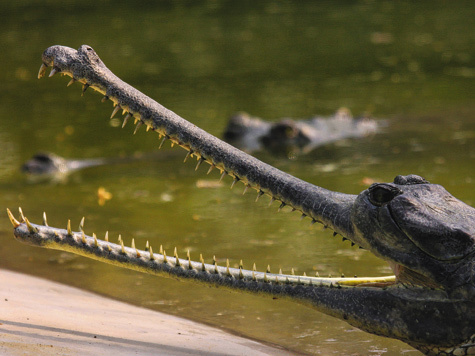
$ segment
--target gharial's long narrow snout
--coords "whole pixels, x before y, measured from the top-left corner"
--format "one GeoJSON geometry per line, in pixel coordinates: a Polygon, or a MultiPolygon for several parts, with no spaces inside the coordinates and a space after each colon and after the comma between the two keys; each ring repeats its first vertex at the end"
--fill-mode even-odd
{"type": "Polygon", "coordinates": [[[82,45],[77,51],[71,48],[60,46],[52,46],[45,50],[39,76],[43,76],[47,65],[53,67],[50,76],[58,72],[71,76],[73,80],[83,83],[83,91],[90,87],[105,95],[104,99],[113,101],[115,107],[112,116],[120,109],[128,113],[124,120],[124,125],[132,116],[137,124],[137,128],[144,125],[187,150],[189,156],[196,156],[199,165],[204,162],[221,171],[222,176],[228,175],[233,178],[233,185],[237,182],[243,182],[245,189],[252,188],[258,192],[258,198],[264,194],[270,196],[270,198],[281,202],[281,207],[288,206],[301,212],[303,216],[311,218],[314,222],[318,222],[351,240],[353,233],[350,217],[350,212],[356,197],[355,195],[333,192],[301,180],[264,163],[217,138],[187,121],[121,80],[108,69],[90,46],[82,45]]]}

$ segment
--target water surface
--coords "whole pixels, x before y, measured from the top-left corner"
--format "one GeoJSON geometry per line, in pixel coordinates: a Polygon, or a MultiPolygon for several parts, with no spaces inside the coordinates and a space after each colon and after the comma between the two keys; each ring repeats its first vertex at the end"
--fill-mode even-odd
{"type": "MultiPolygon", "coordinates": [[[[111,70],[173,111],[219,137],[229,116],[240,110],[273,121],[283,117],[306,118],[316,115],[330,115],[341,107],[347,107],[356,115],[369,114],[388,123],[387,128],[376,136],[329,145],[302,156],[281,157],[267,152],[256,153],[258,158],[303,179],[332,190],[355,194],[365,189],[369,181],[392,181],[396,175],[415,173],[443,186],[468,204],[475,205],[475,142],[473,2],[391,2],[387,1],[291,2],[282,1],[238,2],[197,1],[181,2],[145,2],[140,6],[127,2],[20,1],[0,4],[1,31],[0,114],[0,206],[15,209],[20,205],[33,222],[40,222],[43,210],[47,212],[49,225],[64,226],[69,218],[76,226],[85,215],[87,232],[122,237],[141,246],[147,242],[184,255],[188,249],[195,259],[202,253],[209,262],[213,256],[236,265],[242,258],[246,267],[271,265],[271,269],[323,275],[383,275],[391,273],[386,263],[338,238],[287,210],[277,214],[278,203],[269,207],[265,199],[255,204],[255,194],[241,195],[242,185],[229,190],[230,179],[218,184],[218,172],[206,176],[207,166],[194,171],[195,162],[182,163],[186,152],[165,145],[156,159],[77,172],[61,183],[29,182],[19,171],[19,166],[38,151],[51,151],[70,158],[115,157],[157,151],[159,136],[142,130],[132,137],[133,127],[117,128],[118,122],[108,120],[112,106],[100,103],[100,96],[89,91],[81,98],[79,84],[66,89],[67,78],[35,79],[43,49],[58,43],[76,48],[83,44],[92,45],[111,70]],[[113,196],[101,206],[96,194],[102,186],[113,196]]],[[[189,318],[308,354],[419,354],[403,343],[364,333],[340,321],[286,301],[238,294],[170,279],[153,278],[62,253],[26,247],[13,240],[7,216],[0,220],[0,267],[48,278],[146,307],[189,318]]]]}

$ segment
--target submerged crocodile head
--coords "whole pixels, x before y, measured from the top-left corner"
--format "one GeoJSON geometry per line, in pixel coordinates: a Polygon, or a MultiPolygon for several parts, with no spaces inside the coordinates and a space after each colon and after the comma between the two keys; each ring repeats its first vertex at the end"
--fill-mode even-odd
{"type": "Polygon", "coordinates": [[[272,122],[251,116],[244,112],[235,113],[229,120],[223,135],[225,140],[238,148],[250,153],[259,150],[266,149],[273,154],[295,155],[308,153],[321,146],[350,138],[360,138],[374,134],[381,130],[381,120],[377,122],[367,117],[353,118],[349,110],[341,107],[333,116],[327,117],[316,116],[309,119],[297,120],[286,118],[276,122],[272,122]]]}
{"type": "Polygon", "coordinates": [[[369,278],[326,278],[289,275],[251,270],[218,266],[216,261],[207,265],[202,258],[197,262],[176,256],[169,258],[163,250],[158,255],[148,246],[145,251],[125,247],[122,240],[119,245],[86,236],[81,222],[79,234],[72,232],[69,222],[66,230],[47,226],[45,217],[43,225],[32,224],[21,214],[21,223],[8,211],[17,239],[30,244],[68,251],[117,265],[153,274],[179,276],[233,289],[285,297],[346,321],[355,326],[372,333],[402,340],[429,355],[462,355],[475,353],[475,209],[454,198],[442,186],[431,184],[417,175],[397,176],[393,183],[376,183],[357,196],[329,191],[301,180],[278,170],[240,151],[198,128],[119,79],[105,66],[91,47],[83,45],[77,50],[60,46],[49,47],[44,53],[39,77],[44,76],[47,66],[53,66],[50,76],[59,72],[73,77],[70,83],[77,81],[83,83],[83,91],[90,87],[105,95],[104,99],[114,102],[113,116],[121,109],[126,113],[124,124],[133,117],[138,127],[142,125],[188,150],[187,157],[196,156],[198,163],[207,162],[210,166],[208,173],[214,168],[233,178],[233,185],[240,180],[248,188],[256,189],[258,198],[264,194],[281,203],[280,207],[288,206],[339,234],[389,262],[395,273],[395,277],[369,278]]]}
{"type": "Polygon", "coordinates": [[[36,154],[29,160],[23,164],[21,168],[22,172],[29,174],[35,174],[37,175],[63,173],[68,171],[67,162],[64,158],[52,153],[45,153],[41,152],[36,154]]]}

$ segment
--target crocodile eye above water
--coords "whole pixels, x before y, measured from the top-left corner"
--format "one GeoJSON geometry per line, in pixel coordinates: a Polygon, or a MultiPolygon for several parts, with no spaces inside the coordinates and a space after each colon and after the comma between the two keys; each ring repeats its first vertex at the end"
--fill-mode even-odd
{"type": "Polygon", "coordinates": [[[384,184],[373,184],[369,189],[369,194],[368,196],[371,203],[376,206],[382,206],[390,202],[394,198],[402,193],[402,191],[396,187],[390,185],[384,184]]]}

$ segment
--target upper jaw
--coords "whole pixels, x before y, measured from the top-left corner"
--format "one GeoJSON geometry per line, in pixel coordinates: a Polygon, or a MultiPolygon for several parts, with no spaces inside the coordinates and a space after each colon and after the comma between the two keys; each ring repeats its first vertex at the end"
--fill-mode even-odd
{"type": "Polygon", "coordinates": [[[98,79],[99,75],[107,75],[107,71],[103,63],[91,47],[87,45],[83,45],[77,50],[72,48],[59,45],[48,47],[42,54],[42,64],[38,74],[38,78],[44,77],[47,67],[53,67],[49,75],[50,77],[59,72],[60,73],[70,76],[84,84],[87,83],[87,78],[93,78],[98,79]]]}
{"type": "Polygon", "coordinates": [[[43,63],[38,74],[38,79],[44,76],[47,67],[49,66],[53,67],[52,74],[50,76],[57,72],[72,75],[71,64],[78,60],[78,51],[69,47],[57,45],[48,48],[44,51],[42,55],[42,59],[43,63]]]}

